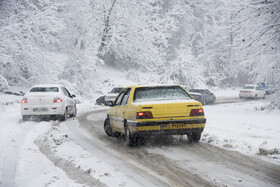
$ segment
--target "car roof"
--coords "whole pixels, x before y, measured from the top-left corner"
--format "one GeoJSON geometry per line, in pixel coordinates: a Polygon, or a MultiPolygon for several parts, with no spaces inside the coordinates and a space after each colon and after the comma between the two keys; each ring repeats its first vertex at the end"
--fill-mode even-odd
{"type": "Polygon", "coordinates": [[[204,91],[209,89],[204,88],[206,89],[197,88],[199,89],[195,88],[191,88],[190,90],[197,90],[204,91]]]}
{"type": "Polygon", "coordinates": [[[32,88],[35,87],[62,87],[62,85],[58,84],[40,84],[32,86],[32,88]]]}
{"type": "Polygon", "coordinates": [[[177,84],[151,84],[149,85],[136,85],[125,87],[126,88],[134,88],[149,87],[161,87],[176,86],[181,86],[177,84]]]}
{"type": "Polygon", "coordinates": [[[247,84],[244,86],[253,86],[254,87],[259,85],[247,84]]]}

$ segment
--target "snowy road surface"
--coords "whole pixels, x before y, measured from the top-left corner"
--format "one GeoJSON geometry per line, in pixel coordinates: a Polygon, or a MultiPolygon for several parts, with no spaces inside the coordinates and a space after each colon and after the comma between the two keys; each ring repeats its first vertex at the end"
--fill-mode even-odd
{"type": "Polygon", "coordinates": [[[246,104],[225,104],[205,106],[206,116],[208,120],[201,142],[197,144],[190,144],[185,136],[170,136],[165,139],[151,138],[147,143],[132,148],[125,146],[120,138],[107,137],[103,130],[103,121],[106,116],[106,108],[89,105],[79,105],[79,114],[76,119],[70,118],[65,122],[51,121],[31,121],[22,123],[18,105],[8,107],[4,112],[0,113],[0,186],[55,186],[60,187],[65,186],[280,186],[280,169],[279,154],[262,156],[254,152],[257,148],[254,143],[250,143],[251,138],[256,142],[263,142],[263,137],[267,142],[276,140],[276,149],[279,145],[279,128],[274,125],[280,122],[279,112],[251,111],[252,107],[260,105],[252,101],[246,104]],[[265,135],[257,137],[257,132],[251,124],[263,118],[273,119],[262,131],[265,135]],[[244,131],[236,132],[235,126],[239,128],[247,124],[241,123],[235,117],[244,119],[248,123],[244,131]],[[240,140],[245,131],[249,139],[240,140]],[[242,154],[238,152],[246,153],[250,149],[250,154],[242,154]],[[246,117],[237,117],[239,113],[246,117]],[[214,113],[223,111],[222,115],[214,113]],[[230,122],[236,123],[231,126],[230,122]],[[244,149],[242,142],[246,145],[244,149]],[[225,120],[220,117],[224,116],[225,120]]]}

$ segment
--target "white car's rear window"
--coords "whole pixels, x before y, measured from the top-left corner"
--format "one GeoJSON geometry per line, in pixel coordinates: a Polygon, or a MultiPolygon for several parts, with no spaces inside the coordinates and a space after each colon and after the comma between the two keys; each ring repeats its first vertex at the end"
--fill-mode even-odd
{"type": "Polygon", "coordinates": [[[58,87],[35,87],[31,89],[30,92],[58,92],[59,91],[58,87]]]}
{"type": "Polygon", "coordinates": [[[244,87],[242,88],[244,89],[254,89],[254,86],[246,86],[244,87]]]}

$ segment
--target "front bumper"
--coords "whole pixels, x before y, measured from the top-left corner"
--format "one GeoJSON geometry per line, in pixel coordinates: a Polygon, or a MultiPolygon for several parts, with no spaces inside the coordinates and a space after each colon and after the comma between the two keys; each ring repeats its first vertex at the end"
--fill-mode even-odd
{"type": "Polygon", "coordinates": [[[127,123],[132,134],[147,135],[160,135],[164,134],[177,135],[182,135],[193,132],[202,132],[205,126],[206,121],[205,117],[200,119],[196,119],[180,120],[173,121],[173,120],[168,121],[144,122],[140,122],[128,121],[127,123]]]}

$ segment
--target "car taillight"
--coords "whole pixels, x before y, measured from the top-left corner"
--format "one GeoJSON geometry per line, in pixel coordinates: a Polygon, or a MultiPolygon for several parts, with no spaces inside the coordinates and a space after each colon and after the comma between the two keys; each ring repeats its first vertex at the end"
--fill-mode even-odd
{"type": "Polygon", "coordinates": [[[192,109],[190,115],[191,116],[204,116],[204,110],[202,109],[192,109]]]}
{"type": "Polygon", "coordinates": [[[23,98],[21,101],[21,103],[28,103],[27,98],[23,98]]]}
{"type": "Polygon", "coordinates": [[[58,97],[54,98],[53,102],[55,103],[59,103],[62,102],[62,99],[58,97]]]}
{"type": "Polygon", "coordinates": [[[251,91],[248,93],[253,94],[253,92],[251,91]]]}
{"type": "Polygon", "coordinates": [[[153,116],[151,112],[137,112],[136,115],[136,119],[149,119],[153,118],[153,116]]]}

